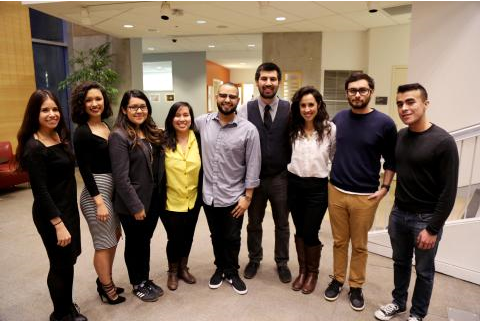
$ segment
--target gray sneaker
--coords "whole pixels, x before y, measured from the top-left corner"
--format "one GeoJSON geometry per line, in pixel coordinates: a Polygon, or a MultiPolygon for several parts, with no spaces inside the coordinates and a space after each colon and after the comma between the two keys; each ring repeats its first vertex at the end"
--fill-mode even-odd
{"type": "Polygon", "coordinates": [[[149,286],[148,281],[145,281],[138,285],[135,285],[133,290],[133,294],[143,301],[146,302],[153,302],[157,301],[160,295],[149,286]]]}
{"type": "Polygon", "coordinates": [[[376,319],[383,321],[387,321],[400,314],[401,314],[405,313],[406,309],[400,309],[400,308],[397,304],[393,303],[389,303],[389,304],[382,306],[377,310],[375,311],[374,315],[376,319]]]}

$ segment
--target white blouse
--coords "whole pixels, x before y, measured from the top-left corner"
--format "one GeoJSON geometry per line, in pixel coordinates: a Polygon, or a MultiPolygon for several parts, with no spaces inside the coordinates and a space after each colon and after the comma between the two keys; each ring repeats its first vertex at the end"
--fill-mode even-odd
{"type": "Polygon", "coordinates": [[[318,134],[315,130],[310,137],[300,136],[293,142],[291,161],[287,167],[288,171],[300,177],[309,177],[326,178],[329,174],[329,161],[332,161],[335,152],[336,142],[336,125],[330,121],[331,131],[329,136],[325,134],[322,141],[318,141],[318,134]]]}

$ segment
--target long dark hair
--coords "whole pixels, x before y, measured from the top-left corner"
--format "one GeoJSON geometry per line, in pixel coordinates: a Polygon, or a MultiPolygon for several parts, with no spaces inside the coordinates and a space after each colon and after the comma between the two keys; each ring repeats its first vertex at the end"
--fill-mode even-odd
{"type": "Polygon", "coordinates": [[[69,144],[70,133],[66,125],[62,109],[59,100],[51,91],[44,89],[39,89],[32,93],[27,104],[22,123],[17,135],[18,145],[17,145],[15,158],[17,163],[17,169],[20,170],[25,169],[26,164],[24,160],[26,143],[40,127],[39,122],[40,109],[43,103],[50,98],[56,104],[59,109],[60,117],[58,124],[55,130],[59,136],[60,140],[69,152],[68,146],[69,144]]]}
{"type": "Polygon", "coordinates": [[[73,122],[80,125],[85,124],[88,120],[89,116],[85,110],[85,99],[89,90],[92,89],[98,89],[101,93],[103,97],[104,104],[104,109],[101,115],[102,120],[107,118],[113,115],[112,108],[111,110],[110,102],[105,89],[99,83],[92,81],[87,81],[80,84],[73,90],[71,97],[71,116],[73,122]]]}
{"type": "Polygon", "coordinates": [[[314,97],[318,105],[318,111],[313,120],[314,127],[318,135],[318,140],[322,141],[325,135],[329,136],[332,128],[328,122],[329,116],[326,110],[326,105],[319,91],[312,86],[306,86],[299,89],[292,98],[289,129],[289,134],[290,142],[293,144],[298,137],[305,135],[304,127],[306,122],[300,113],[300,102],[303,97],[310,94],[314,97]]]}
{"type": "Polygon", "coordinates": [[[135,126],[131,123],[126,114],[128,112],[127,107],[131,98],[133,97],[138,98],[144,100],[147,106],[148,110],[148,115],[146,120],[140,125],[140,129],[144,134],[147,141],[155,145],[161,145],[163,142],[163,131],[157,127],[151,115],[152,113],[152,108],[150,103],[147,97],[143,92],[139,90],[134,89],[126,91],[124,94],[121,101],[118,115],[115,124],[115,128],[119,128],[124,130],[127,134],[129,138],[133,141],[132,148],[135,147],[138,142],[138,138],[135,126]]]}
{"type": "Polygon", "coordinates": [[[165,121],[165,130],[164,134],[165,140],[165,146],[175,152],[177,143],[175,127],[173,125],[173,120],[179,108],[183,107],[187,107],[189,111],[191,119],[191,124],[189,128],[195,132],[197,132],[197,129],[195,125],[194,119],[194,115],[193,110],[191,106],[188,102],[179,102],[175,103],[171,106],[165,121]]]}

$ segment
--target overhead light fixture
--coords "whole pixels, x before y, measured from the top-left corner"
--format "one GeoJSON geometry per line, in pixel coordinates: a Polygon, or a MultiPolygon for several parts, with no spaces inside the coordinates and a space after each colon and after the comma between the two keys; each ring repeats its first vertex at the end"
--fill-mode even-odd
{"type": "Polygon", "coordinates": [[[246,63],[245,62],[241,62],[238,64],[242,65],[246,65],[246,63]]]}
{"type": "Polygon", "coordinates": [[[199,24],[205,24],[208,22],[204,20],[197,20],[196,23],[199,24]]]}
{"type": "Polygon", "coordinates": [[[126,24],[122,26],[125,28],[134,28],[134,26],[130,24],[126,24]]]}
{"type": "Polygon", "coordinates": [[[148,47],[147,49],[150,51],[154,51],[156,49],[153,47],[148,47]]]}
{"type": "Polygon", "coordinates": [[[81,24],[86,26],[90,26],[92,23],[90,18],[90,14],[88,8],[89,7],[82,7],[81,12],[81,24]]]}
{"type": "Polygon", "coordinates": [[[169,20],[170,18],[171,13],[172,13],[170,5],[170,2],[166,1],[163,1],[161,5],[160,12],[160,16],[162,20],[169,20]]]}
{"type": "Polygon", "coordinates": [[[279,16],[281,17],[276,17],[275,20],[278,21],[285,21],[286,19],[286,17],[285,17],[279,16]]]}
{"type": "Polygon", "coordinates": [[[254,44],[248,44],[248,47],[253,48],[257,45],[254,44]]]}
{"type": "Polygon", "coordinates": [[[367,1],[367,6],[369,14],[370,13],[374,13],[378,12],[378,4],[377,2],[367,1]]]}
{"type": "Polygon", "coordinates": [[[215,45],[208,45],[209,48],[215,48],[215,45]]]}

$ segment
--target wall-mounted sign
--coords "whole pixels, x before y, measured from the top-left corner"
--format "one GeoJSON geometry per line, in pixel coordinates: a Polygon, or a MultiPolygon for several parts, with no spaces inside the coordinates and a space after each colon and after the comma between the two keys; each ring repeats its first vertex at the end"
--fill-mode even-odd
{"type": "Polygon", "coordinates": [[[377,96],[375,100],[375,104],[378,105],[387,105],[388,101],[388,97],[382,96],[377,96]]]}

